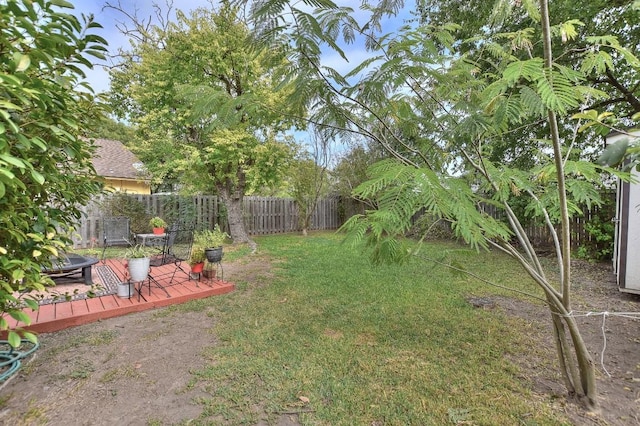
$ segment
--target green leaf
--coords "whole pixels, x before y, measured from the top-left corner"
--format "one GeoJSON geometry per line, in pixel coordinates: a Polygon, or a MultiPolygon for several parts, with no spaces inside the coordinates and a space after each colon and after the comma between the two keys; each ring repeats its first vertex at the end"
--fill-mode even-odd
{"type": "Polygon", "coordinates": [[[27,307],[31,309],[36,310],[39,308],[39,305],[37,301],[32,299],[27,299],[27,298],[23,300],[27,307]]]}
{"type": "Polygon", "coordinates": [[[39,343],[38,342],[38,336],[33,333],[25,331],[25,332],[22,333],[23,337],[23,339],[27,340],[32,343],[35,344],[39,343]]]}
{"type": "Polygon", "coordinates": [[[19,347],[21,343],[21,339],[19,335],[19,334],[12,330],[8,332],[8,342],[11,346],[11,347],[15,348],[19,347]]]}
{"type": "Polygon", "coordinates": [[[608,145],[600,156],[595,162],[600,165],[612,167],[617,165],[621,162],[625,155],[627,151],[629,144],[629,140],[625,138],[612,144],[608,145]]]}
{"type": "Polygon", "coordinates": [[[74,9],[74,8],[73,4],[64,0],[51,0],[51,3],[56,6],[63,8],[65,8],[74,9]]]}
{"type": "Polygon", "coordinates": [[[10,164],[23,170],[26,166],[25,162],[22,160],[13,156],[11,156],[7,154],[0,154],[0,160],[6,162],[4,163],[10,164]]]}
{"type": "Polygon", "coordinates": [[[23,108],[11,102],[3,100],[0,100],[0,108],[3,108],[9,110],[22,110],[23,108]]]}
{"type": "Polygon", "coordinates": [[[31,323],[31,318],[25,312],[18,310],[11,310],[9,313],[11,317],[20,322],[26,325],[30,325],[31,323]]]}
{"type": "MultiPolygon", "coordinates": [[[[22,72],[26,70],[29,66],[31,62],[29,56],[27,55],[19,55],[19,57],[17,63],[16,71],[18,72],[22,72]]],[[[14,56],[14,60],[16,59],[14,56]]]]}
{"type": "Polygon", "coordinates": [[[34,180],[39,184],[41,185],[45,183],[46,180],[44,176],[40,173],[35,170],[31,170],[31,175],[34,180]]]}
{"type": "Polygon", "coordinates": [[[574,84],[564,76],[557,72],[546,70],[537,83],[537,87],[539,95],[547,108],[562,114],[566,113],[568,109],[578,107],[580,100],[578,94],[575,90],[574,84]]]}
{"type": "Polygon", "coordinates": [[[513,84],[517,82],[521,79],[524,79],[528,81],[532,81],[540,79],[543,75],[542,73],[543,67],[543,62],[542,58],[535,58],[523,61],[517,61],[509,64],[503,73],[503,77],[509,84],[513,84]]]}
{"type": "Polygon", "coordinates": [[[8,179],[4,179],[7,183],[8,182],[12,180],[15,179],[15,174],[10,171],[9,170],[4,168],[0,168],[0,181],[3,180],[2,178],[3,176],[7,178],[8,179]]]}
{"type": "Polygon", "coordinates": [[[575,114],[570,118],[575,119],[580,119],[593,120],[593,121],[597,120],[598,116],[598,112],[595,110],[587,110],[580,113],[575,114]]]}

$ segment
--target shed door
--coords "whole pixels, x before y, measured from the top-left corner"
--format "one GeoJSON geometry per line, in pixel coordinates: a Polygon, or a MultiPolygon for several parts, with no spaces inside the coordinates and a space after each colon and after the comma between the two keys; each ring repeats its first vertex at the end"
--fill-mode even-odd
{"type": "Polygon", "coordinates": [[[629,184],[618,181],[617,189],[615,226],[614,257],[613,261],[614,267],[614,272],[617,277],[618,287],[621,289],[625,287],[626,279],[625,280],[626,271],[627,252],[628,215],[628,208],[629,184]]]}

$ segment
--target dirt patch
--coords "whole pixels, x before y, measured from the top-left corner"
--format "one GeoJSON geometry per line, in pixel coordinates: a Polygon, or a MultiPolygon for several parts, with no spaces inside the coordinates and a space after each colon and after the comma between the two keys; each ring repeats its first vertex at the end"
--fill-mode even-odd
{"type": "MultiPolygon", "coordinates": [[[[215,336],[209,331],[215,324],[215,316],[206,311],[174,314],[162,308],[106,320],[49,334],[40,335],[40,347],[15,376],[3,384],[0,390],[0,398],[4,403],[0,411],[0,424],[27,425],[143,425],[153,421],[159,424],[172,424],[198,417],[203,409],[193,401],[208,394],[206,389],[189,386],[190,372],[202,367],[207,360],[203,355],[205,349],[216,344],[215,336]]],[[[270,263],[264,259],[255,259],[224,264],[225,279],[236,283],[253,282],[269,273],[270,263]]]]}
{"type": "MultiPolygon", "coordinates": [[[[50,334],[40,335],[41,347],[19,373],[0,388],[0,424],[27,425],[37,424],[60,425],[117,425],[174,424],[198,417],[203,408],[194,401],[209,394],[202,384],[190,385],[190,372],[211,361],[204,356],[205,349],[216,345],[216,336],[210,332],[216,321],[215,312],[206,311],[174,314],[166,309],[158,309],[107,320],[50,334]]],[[[532,352],[523,365],[523,378],[533,383],[536,396],[552,402],[557,409],[566,412],[576,425],[640,425],[640,320],[612,315],[605,317],[603,335],[603,315],[579,317],[583,334],[599,370],[598,379],[602,409],[599,415],[587,415],[564,398],[565,392],[555,364],[555,353],[549,339],[550,325],[545,307],[510,299],[478,300],[480,308],[502,309],[527,321],[532,348],[540,341],[553,351],[532,352]]],[[[639,312],[640,297],[619,293],[609,266],[576,262],[574,310],[589,312],[639,312]]],[[[249,283],[249,288],[266,284],[272,265],[266,258],[224,264],[225,278],[238,284],[249,283]]],[[[283,415],[277,424],[284,426],[298,424],[296,415],[283,415]]]]}
{"type": "Polygon", "coordinates": [[[534,342],[541,342],[550,356],[545,356],[544,351],[536,357],[527,357],[526,363],[520,362],[526,376],[533,382],[536,393],[544,398],[551,398],[559,410],[563,410],[576,425],[605,425],[618,426],[640,425],[640,319],[637,315],[640,310],[640,296],[619,292],[611,266],[607,264],[595,264],[575,259],[572,264],[573,308],[583,338],[597,367],[597,383],[601,407],[599,413],[585,413],[578,405],[568,402],[555,357],[555,347],[553,342],[550,316],[546,307],[512,299],[500,299],[495,302],[509,314],[520,317],[528,323],[528,337],[534,342]],[[627,316],[621,313],[636,313],[627,316]]]}

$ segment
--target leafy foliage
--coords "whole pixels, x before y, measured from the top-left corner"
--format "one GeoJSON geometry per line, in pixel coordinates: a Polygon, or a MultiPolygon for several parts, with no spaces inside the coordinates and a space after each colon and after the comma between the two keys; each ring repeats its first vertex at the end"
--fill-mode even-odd
{"type": "MultiPolygon", "coordinates": [[[[598,0],[578,3],[566,0],[551,2],[552,21],[551,34],[558,42],[551,46],[555,69],[561,71],[561,78],[538,80],[545,94],[544,105],[563,106],[571,114],[590,109],[608,113],[621,118],[621,128],[631,125],[629,118],[640,110],[640,87],[635,56],[639,53],[636,41],[640,36],[640,27],[636,23],[639,15],[631,0],[610,1],[598,0]],[[584,99],[579,105],[570,101],[570,87],[565,79],[573,81],[574,70],[579,70],[584,83],[578,90],[583,91],[584,99]]],[[[424,0],[417,3],[418,16],[421,23],[439,25],[448,22],[459,23],[459,48],[478,67],[478,75],[491,74],[506,61],[536,61],[542,57],[542,44],[535,40],[540,40],[539,11],[538,1],[532,0],[514,2],[502,1],[488,3],[481,0],[424,0]]],[[[544,116],[545,111],[530,115],[531,126],[511,126],[510,137],[493,144],[492,159],[510,163],[516,167],[529,168],[537,163],[539,150],[528,143],[533,137],[541,138],[545,131],[536,121],[544,116]]],[[[611,130],[605,127],[594,127],[575,135],[570,116],[558,116],[560,135],[566,139],[573,139],[572,145],[586,155],[600,149],[598,136],[611,130]]],[[[534,93],[523,88],[521,95],[534,102],[537,96],[531,97],[534,93]]],[[[542,66],[536,72],[542,73],[542,66]]]]}
{"type": "Polygon", "coordinates": [[[367,170],[371,165],[384,157],[384,153],[379,149],[374,146],[372,147],[356,145],[345,154],[331,172],[333,190],[344,197],[351,197],[354,189],[368,178],[367,170]]]}
{"type": "Polygon", "coordinates": [[[156,26],[144,37],[132,41],[132,51],[120,68],[112,72],[111,102],[116,112],[136,125],[140,138],[134,150],[152,173],[157,181],[170,180],[177,182],[185,192],[218,193],[227,206],[231,234],[236,242],[248,241],[241,214],[242,196],[263,186],[275,185],[281,177],[289,154],[288,140],[280,137],[281,132],[296,122],[288,117],[293,116],[281,93],[287,93],[286,83],[280,88],[273,71],[284,61],[282,49],[265,50],[256,44],[248,27],[240,19],[237,8],[224,1],[218,10],[197,9],[189,15],[177,11],[177,22],[162,26],[156,26]]]}
{"type": "Polygon", "coordinates": [[[611,218],[615,215],[615,206],[613,193],[608,195],[602,205],[584,224],[585,230],[589,236],[578,248],[577,256],[585,259],[599,261],[611,260],[614,252],[614,245],[615,225],[611,218]]]}
{"type": "Polygon", "coordinates": [[[143,203],[128,195],[126,193],[116,192],[105,197],[103,201],[103,211],[106,216],[123,216],[129,218],[130,222],[131,232],[136,233],[143,233],[148,231],[150,217],[143,203]]]}
{"type": "MultiPolygon", "coordinates": [[[[24,305],[37,310],[37,302],[16,295],[43,288],[53,283],[49,278],[41,276],[41,267],[51,266],[51,259],[70,243],[70,234],[81,215],[79,206],[86,204],[101,189],[90,161],[95,148],[79,138],[88,126],[85,106],[94,104],[90,87],[80,81],[84,76],[82,67],[91,68],[90,56],[102,58],[107,42],[91,32],[101,26],[90,16],[77,17],[59,10],[72,7],[68,2],[37,0],[27,2],[9,0],[0,3],[0,128],[0,312],[0,330],[8,330],[6,315],[28,325],[28,318],[21,310],[24,305]]],[[[14,345],[20,338],[11,330],[8,338],[14,345]]],[[[26,339],[35,340],[33,334],[25,333],[26,339]]]]}
{"type": "Polygon", "coordinates": [[[108,139],[120,141],[129,147],[133,145],[136,139],[135,133],[135,129],[121,122],[116,121],[103,114],[98,114],[95,119],[90,123],[91,127],[84,136],[88,138],[103,139],[108,139]]]}
{"type": "MultiPolygon", "coordinates": [[[[403,2],[385,2],[377,8],[363,2],[371,14],[362,24],[343,18],[345,10],[329,4],[297,26],[295,19],[286,29],[294,49],[302,45],[314,53],[331,44],[319,28],[355,27],[366,36],[370,57],[343,74],[318,62],[318,58],[298,49],[290,58],[296,69],[294,84],[306,90],[293,92],[293,102],[303,101],[295,95],[304,96],[316,124],[326,126],[328,133],[346,139],[355,134],[380,146],[392,157],[369,168],[370,179],[355,189],[355,194],[376,207],[347,221],[344,228],[352,242],[368,241],[374,261],[402,261],[416,252],[407,250],[398,237],[406,234],[417,211],[449,222],[454,234],[475,248],[497,248],[514,257],[545,294],[553,318],[554,332],[568,392],[582,397],[588,407],[597,405],[593,364],[571,313],[571,293],[569,216],[581,212],[577,205],[602,203],[597,188],[610,172],[627,179],[629,175],[586,161],[578,143],[577,130],[583,125],[570,117],[584,104],[609,101],[606,84],[631,83],[636,77],[616,75],[606,67],[607,83],[594,82],[593,70],[602,69],[587,52],[608,51],[620,69],[633,70],[637,61],[631,50],[615,43],[611,37],[589,39],[581,32],[584,26],[565,11],[551,24],[548,0],[518,2],[498,1],[490,19],[478,21],[465,2],[421,1],[421,20],[398,29],[395,33],[379,34],[381,16],[394,14],[403,2]],[[527,199],[526,211],[542,220],[552,232],[561,277],[558,283],[550,281],[510,202],[517,196],[527,199]],[[437,5],[439,11],[461,6],[474,29],[467,39],[456,40],[456,31],[468,28],[433,20],[428,5],[437,5]],[[483,212],[485,208],[497,209],[505,218],[504,223],[483,212]],[[584,58],[592,63],[580,67],[584,58]]],[[[589,5],[579,5],[596,16],[598,12],[589,5]]],[[[553,2],[553,7],[568,7],[568,2],[553,2]]],[[[629,92],[628,102],[633,109],[634,96],[629,92]]],[[[272,16],[260,16],[268,26],[272,16]]],[[[490,9],[471,2],[488,14],[490,9]]],[[[341,57],[346,50],[335,50],[341,57]]]]}

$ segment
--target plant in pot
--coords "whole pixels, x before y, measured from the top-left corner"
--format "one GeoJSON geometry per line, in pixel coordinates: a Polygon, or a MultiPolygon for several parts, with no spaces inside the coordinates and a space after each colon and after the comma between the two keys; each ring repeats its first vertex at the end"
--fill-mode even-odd
{"type": "Polygon", "coordinates": [[[118,285],[118,296],[123,297],[130,297],[133,293],[134,283],[144,281],[148,277],[150,266],[150,254],[145,246],[141,245],[136,245],[126,249],[124,256],[128,263],[126,263],[129,280],[118,285]]]}
{"type": "Polygon", "coordinates": [[[165,231],[166,226],[167,228],[167,223],[161,218],[158,216],[154,216],[156,217],[151,218],[149,222],[149,224],[152,228],[154,234],[163,234],[165,231]]]}
{"type": "Polygon", "coordinates": [[[222,260],[223,254],[223,244],[227,238],[230,238],[228,234],[220,229],[219,225],[217,223],[213,230],[202,230],[197,232],[194,236],[194,242],[204,247],[206,257],[209,263],[218,263],[222,260]]]}
{"type": "Polygon", "coordinates": [[[205,247],[199,244],[194,240],[193,246],[192,246],[188,262],[191,267],[191,273],[201,273],[203,269],[206,258],[205,251],[205,247]]]}

